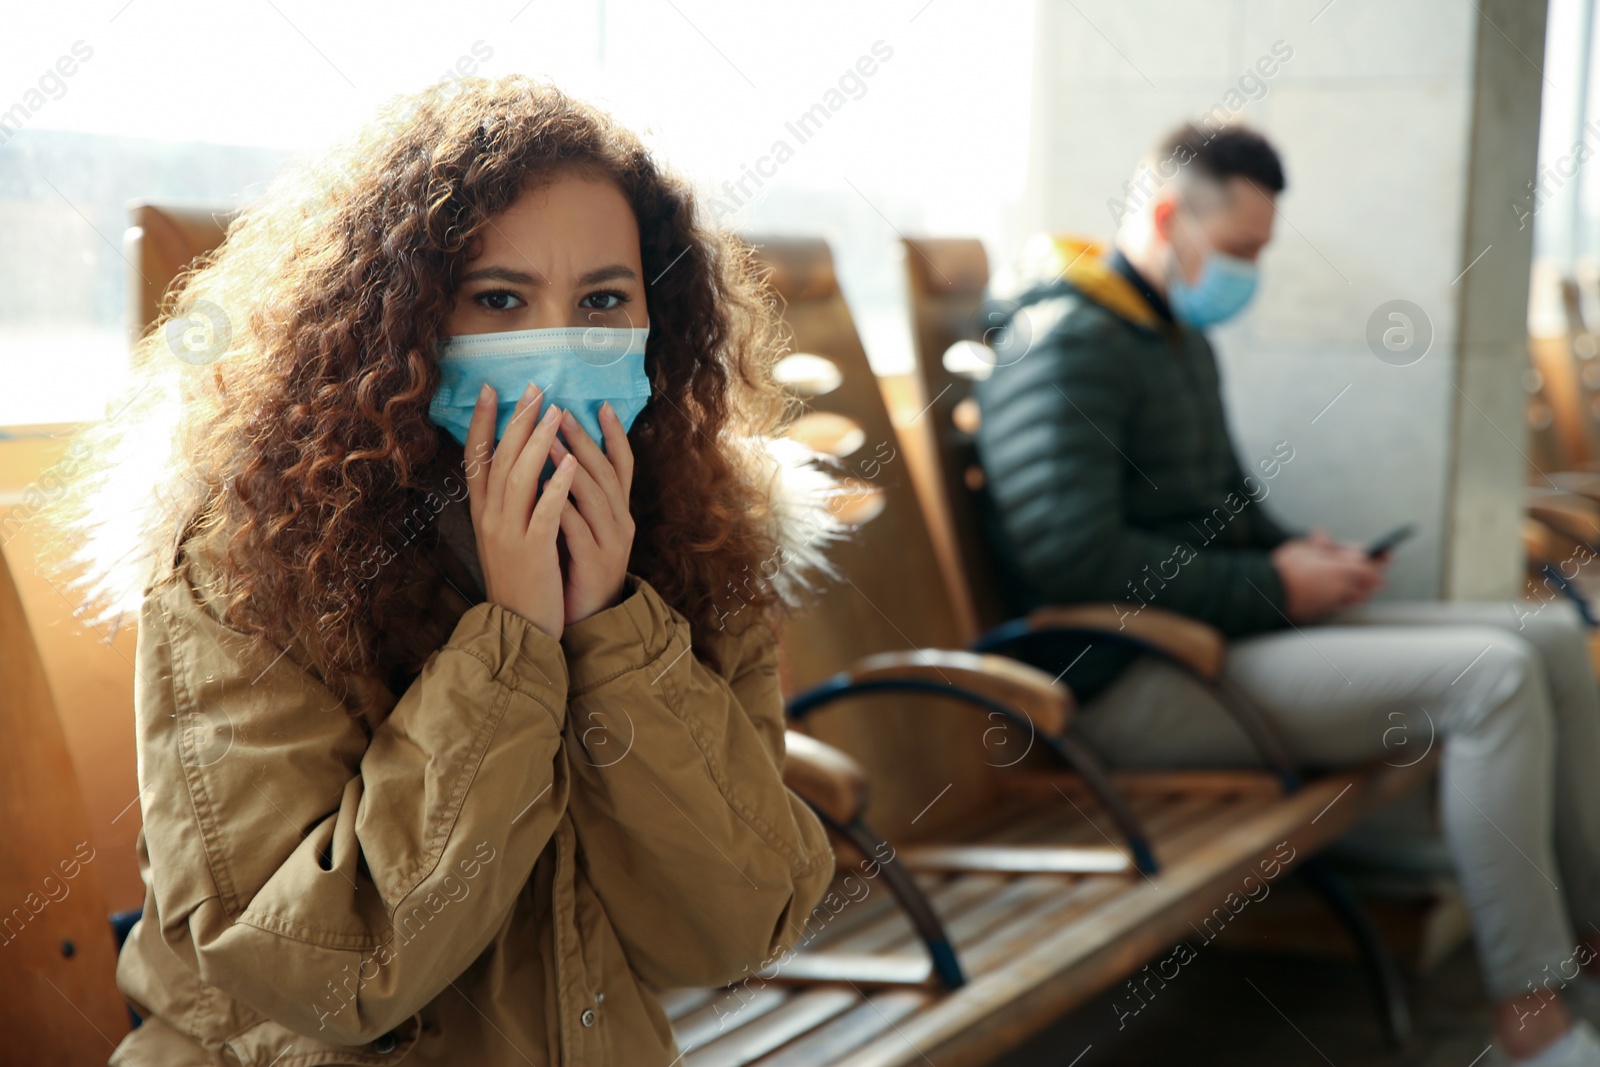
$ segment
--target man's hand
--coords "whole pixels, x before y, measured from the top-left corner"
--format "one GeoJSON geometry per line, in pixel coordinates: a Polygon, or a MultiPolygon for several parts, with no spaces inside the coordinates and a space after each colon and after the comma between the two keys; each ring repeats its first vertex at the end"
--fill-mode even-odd
{"type": "Polygon", "coordinates": [[[1293,621],[1312,621],[1365,600],[1382,585],[1385,561],[1368,559],[1362,546],[1333,541],[1323,530],[1317,529],[1307,538],[1284,542],[1271,553],[1271,559],[1286,590],[1286,615],[1293,621]]]}

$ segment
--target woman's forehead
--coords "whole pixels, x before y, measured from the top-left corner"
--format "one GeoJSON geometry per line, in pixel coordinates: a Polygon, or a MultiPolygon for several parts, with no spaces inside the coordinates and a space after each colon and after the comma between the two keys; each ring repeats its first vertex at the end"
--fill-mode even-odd
{"type": "Polygon", "coordinates": [[[525,191],[508,209],[492,219],[482,233],[481,251],[468,267],[468,271],[489,266],[500,266],[529,273],[555,283],[572,283],[600,268],[621,264],[641,275],[638,226],[630,205],[618,186],[609,181],[570,174],[525,191]]]}

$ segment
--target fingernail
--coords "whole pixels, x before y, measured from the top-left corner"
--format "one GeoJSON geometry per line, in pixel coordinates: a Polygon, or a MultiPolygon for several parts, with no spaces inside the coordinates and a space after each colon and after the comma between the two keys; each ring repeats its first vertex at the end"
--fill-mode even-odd
{"type": "Polygon", "coordinates": [[[602,412],[616,417],[614,411],[608,401],[603,401],[601,408],[602,412]]]}
{"type": "Polygon", "coordinates": [[[540,422],[547,423],[554,419],[560,419],[564,414],[560,408],[553,405],[546,410],[544,417],[540,422]]]}
{"type": "Polygon", "coordinates": [[[489,402],[493,394],[492,387],[486,382],[481,385],[476,403],[481,405],[489,402]]]}

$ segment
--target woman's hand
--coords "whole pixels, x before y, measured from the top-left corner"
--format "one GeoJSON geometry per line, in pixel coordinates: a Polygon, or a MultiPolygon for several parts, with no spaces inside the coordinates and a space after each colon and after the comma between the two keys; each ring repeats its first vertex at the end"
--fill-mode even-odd
{"type": "Polygon", "coordinates": [[[580,467],[571,481],[571,494],[577,506],[568,501],[561,511],[560,524],[569,561],[565,579],[565,623],[570,625],[621,601],[635,528],[629,505],[634,460],[622,423],[608,403],[601,406],[599,417],[606,444],[604,452],[570,413],[564,413],[561,430],[571,448],[570,454],[560,441],[553,442],[551,454],[567,464],[575,458],[580,467]]]}
{"type": "Polygon", "coordinates": [[[563,584],[555,534],[564,526],[561,513],[577,467],[571,459],[563,459],[541,492],[537,483],[564,412],[552,405],[537,422],[541,397],[536,386],[530,384],[517,403],[515,413],[497,447],[493,443],[498,399],[491,386],[482,387],[469,427],[466,448],[471,518],[487,599],[519,614],[553,638],[560,638],[564,625],[563,584]],[[478,463],[472,457],[491,455],[488,462],[478,463]]]}

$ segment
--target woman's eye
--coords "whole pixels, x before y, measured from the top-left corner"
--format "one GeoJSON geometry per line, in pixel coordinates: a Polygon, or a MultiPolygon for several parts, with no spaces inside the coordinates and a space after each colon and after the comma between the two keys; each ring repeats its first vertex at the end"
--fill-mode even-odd
{"type": "Polygon", "coordinates": [[[490,291],[479,294],[474,300],[482,306],[493,311],[507,311],[523,305],[522,299],[514,293],[502,290],[500,291],[490,291]]]}
{"type": "Polygon", "coordinates": [[[618,309],[629,299],[625,294],[613,291],[608,291],[589,294],[580,301],[580,306],[591,309],[605,311],[618,309]]]}

